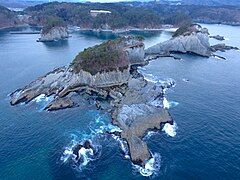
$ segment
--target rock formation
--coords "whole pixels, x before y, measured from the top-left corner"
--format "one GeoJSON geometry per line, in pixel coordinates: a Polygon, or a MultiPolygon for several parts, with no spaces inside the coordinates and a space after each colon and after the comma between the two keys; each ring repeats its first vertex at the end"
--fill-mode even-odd
{"type": "MultiPolygon", "coordinates": [[[[76,57],[69,67],[65,67],[59,68],[34,81],[27,86],[18,90],[11,94],[11,105],[15,105],[23,102],[27,103],[40,95],[50,96],[54,96],[53,101],[48,104],[45,109],[50,111],[78,106],[71,94],[78,94],[85,93],[90,95],[95,94],[103,100],[95,104],[100,108],[103,101],[108,102],[112,118],[112,123],[116,125],[122,130],[119,135],[127,142],[129,149],[131,160],[135,163],[144,167],[147,161],[152,157],[146,143],[143,138],[149,130],[161,130],[163,123],[173,123],[172,119],[168,111],[163,108],[162,102],[165,89],[170,87],[175,83],[159,84],[157,85],[151,82],[146,81],[142,75],[137,71],[136,66],[146,64],[144,60],[144,45],[141,39],[132,37],[124,37],[119,39],[106,42],[102,44],[86,49],[76,57]]],[[[74,154],[78,155],[78,151],[84,146],[80,145],[74,149],[74,154]]]]}
{"type": "Polygon", "coordinates": [[[228,50],[239,50],[239,48],[237,47],[229,46],[223,43],[222,44],[218,44],[211,46],[213,52],[220,51],[224,52],[228,50]]]}
{"type": "Polygon", "coordinates": [[[169,40],[162,43],[160,43],[151,47],[146,50],[146,54],[157,54],[168,55],[172,52],[189,53],[193,53],[202,56],[210,57],[212,53],[209,41],[208,32],[206,28],[203,28],[199,25],[194,25],[182,30],[180,29],[177,31],[173,38],[169,40]]]}
{"type": "Polygon", "coordinates": [[[194,25],[181,27],[176,31],[171,39],[167,41],[160,43],[149,48],[145,51],[146,53],[146,60],[150,60],[160,58],[158,57],[163,57],[168,56],[173,57],[175,56],[170,53],[191,53],[202,56],[206,57],[215,56],[214,52],[218,51],[222,51],[234,49],[237,50],[238,48],[236,47],[228,46],[224,44],[219,44],[211,46],[210,47],[209,38],[214,38],[220,40],[224,40],[224,37],[217,35],[219,36],[209,36],[208,29],[200,27],[202,26],[195,24],[194,25]]]}
{"type": "Polygon", "coordinates": [[[56,26],[57,27],[52,27],[47,29],[43,29],[41,32],[41,36],[37,41],[41,42],[54,41],[68,38],[69,36],[69,34],[66,27],[56,26]]]}
{"type": "Polygon", "coordinates": [[[210,36],[208,37],[213,38],[217,40],[221,41],[225,40],[224,36],[216,35],[214,36],[210,36]]]}

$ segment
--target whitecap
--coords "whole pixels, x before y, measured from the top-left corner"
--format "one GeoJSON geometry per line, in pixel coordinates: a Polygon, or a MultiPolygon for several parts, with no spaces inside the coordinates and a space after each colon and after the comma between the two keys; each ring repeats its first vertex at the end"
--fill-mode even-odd
{"type": "Polygon", "coordinates": [[[46,98],[46,95],[44,94],[40,94],[40,95],[36,97],[33,101],[38,102],[36,103],[40,102],[46,98]]]}
{"type": "Polygon", "coordinates": [[[175,137],[177,133],[176,131],[177,129],[177,125],[174,121],[173,125],[172,125],[168,123],[165,124],[162,130],[162,131],[166,131],[165,132],[168,136],[175,137]]]}
{"type": "Polygon", "coordinates": [[[170,107],[170,105],[167,99],[166,98],[165,96],[163,99],[163,108],[165,109],[169,109],[170,107]]]}
{"type": "Polygon", "coordinates": [[[179,103],[175,101],[170,101],[169,104],[170,106],[168,107],[173,108],[179,105],[179,103]]]}
{"type": "Polygon", "coordinates": [[[40,94],[40,95],[33,99],[33,101],[35,101],[37,103],[43,102],[47,102],[52,101],[54,97],[52,96],[47,96],[44,94],[40,94]]]}
{"type": "Polygon", "coordinates": [[[93,154],[93,150],[91,149],[85,149],[83,146],[79,151],[78,153],[80,158],[83,158],[83,161],[80,165],[80,167],[85,166],[90,162],[88,161],[94,160],[89,157],[95,155],[93,154]]]}
{"type": "MultiPolygon", "coordinates": [[[[121,132],[121,129],[117,126],[115,126],[111,124],[107,124],[103,121],[103,117],[98,115],[95,119],[95,123],[91,123],[89,124],[90,134],[85,133],[81,134],[81,138],[74,134],[71,134],[71,142],[69,146],[65,147],[65,149],[62,155],[61,160],[63,163],[70,161],[77,165],[79,170],[81,171],[83,167],[87,166],[90,161],[93,161],[97,159],[101,154],[101,146],[96,144],[95,140],[99,134],[102,134],[108,132],[112,132],[110,133],[117,132],[121,132]],[[73,154],[73,151],[77,144],[84,144],[83,142],[87,140],[90,141],[93,146],[93,149],[87,149],[83,147],[79,150],[78,155],[79,153],[79,158],[80,159],[76,160],[77,155],[73,154]],[[95,142],[94,144],[91,142],[95,142]]],[[[122,148],[125,145],[121,145],[122,148]]]]}
{"type": "Polygon", "coordinates": [[[154,131],[148,131],[145,137],[144,138],[144,139],[148,139],[152,137],[154,135],[158,133],[154,131]]]}
{"type": "Polygon", "coordinates": [[[185,78],[183,78],[182,81],[185,82],[189,82],[189,79],[185,78]]]}
{"type": "Polygon", "coordinates": [[[144,167],[138,166],[140,165],[134,165],[133,163],[133,168],[139,172],[142,176],[148,177],[153,175],[157,175],[158,171],[159,173],[161,162],[161,158],[160,154],[156,153],[155,153],[152,158],[147,161],[144,167]]]}

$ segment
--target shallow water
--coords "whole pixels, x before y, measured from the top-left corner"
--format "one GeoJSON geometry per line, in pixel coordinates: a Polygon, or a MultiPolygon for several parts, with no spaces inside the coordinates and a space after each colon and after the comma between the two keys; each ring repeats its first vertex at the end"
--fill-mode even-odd
{"type": "MultiPolygon", "coordinates": [[[[80,140],[91,133],[92,129],[97,129],[103,124],[109,124],[109,115],[95,110],[91,105],[83,103],[83,107],[48,113],[42,110],[46,102],[42,101],[11,107],[7,95],[16,89],[22,87],[56,67],[63,66],[69,64],[79,51],[85,48],[102,42],[107,39],[116,37],[110,36],[76,33],[67,41],[48,43],[37,43],[38,34],[29,35],[9,34],[9,31],[0,31],[0,128],[0,179],[86,179],[145,179],[139,173],[135,171],[129,160],[125,158],[118,143],[110,136],[95,138],[96,142],[101,145],[101,154],[99,158],[91,162],[81,171],[77,170],[68,163],[62,163],[61,158],[65,148],[71,145],[71,141],[75,138],[80,140]],[[100,123],[95,122],[100,117],[100,123]]],[[[174,79],[178,85],[167,92],[167,100],[175,104],[170,111],[178,127],[176,136],[172,137],[163,132],[155,133],[147,139],[151,152],[161,154],[161,166],[157,175],[150,178],[155,179],[238,179],[240,175],[240,117],[239,109],[240,99],[240,79],[240,51],[229,51],[217,54],[227,57],[226,61],[209,58],[210,59],[188,55],[181,55],[182,61],[165,58],[153,61],[141,71],[146,74],[151,74],[156,78],[162,80],[170,78],[174,79]]],[[[209,25],[205,25],[213,35],[220,34],[228,38],[226,43],[240,47],[240,27],[209,25]]],[[[162,32],[146,38],[146,47],[170,38],[170,33],[162,32]]],[[[211,40],[211,43],[216,43],[216,40],[211,40]]]]}

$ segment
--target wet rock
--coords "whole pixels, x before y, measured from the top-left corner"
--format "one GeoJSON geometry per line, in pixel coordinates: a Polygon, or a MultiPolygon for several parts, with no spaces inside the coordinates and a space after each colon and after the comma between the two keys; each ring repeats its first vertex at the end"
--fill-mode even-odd
{"type": "Polygon", "coordinates": [[[63,109],[70,108],[74,106],[74,103],[70,98],[66,97],[64,98],[57,98],[55,99],[45,107],[45,110],[49,111],[53,111],[63,109]]]}
{"type": "Polygon", "coordinates": [[[225,52],[227,50],[239,50],[239,48],[237,47],[229,46],[223,43],[222,44],[218,44],[211,46],[213,52],[220,51],[225,52]]]}
{"type": "Polygon", "coordinates": [[[148,82],[141,78],[133,78],[129,80],[128,87],[122,98],[121,102],[117,105],[112,113],[113,123],[118,126],[122,130],[121,137],[126,140],[128,145],[131,159],[133,162],[139,165],[144,166],[147,161],[151,158],[151,154],[147,146],[146,142],[143,141],[143,137],[146,135],[149,130],[160,130],[163,123],[171,123],[172,119],[169,113],[164,109],[160,106],[155,106],[152,102],[156,100],[160,101],[163,96],[163,92],[164,88],[170,87],[172,83],[167,83],[163,85],[156,86],[154,83],[148,82]]]}
{"type": "Polygon", "coordinates": [[[73,154],[76,155],[76,160],[80,159],[79,158],[79,150],[84,146],[80,144],[77,144],[73,149],[73,154]]]}
{"type": "Polygon", "coordinates": [[[93,147],[90,141],[88,140],[86,140],[83,145],[84,148],[87,149],[93,149],[93,147]]]}
{"type": "Polygon", "coordinates": [[[216,35],[214,36],[210,36],[208,37],[213,38],[217,40],[221,41],[225,40],[224,36],[216,35]]]}

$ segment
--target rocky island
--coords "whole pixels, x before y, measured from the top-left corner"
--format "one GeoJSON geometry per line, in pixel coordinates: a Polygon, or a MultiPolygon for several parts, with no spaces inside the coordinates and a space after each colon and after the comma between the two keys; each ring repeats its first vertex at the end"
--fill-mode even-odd
{"type": "Polygon", "coordinates": [[[69,36],[69,34],[66,27],[53,27],[47,30],[42,30],[41,33],[41,37],[36,41],[41,42],[55,41],[58,40],[67,39],[69,36]]]}
{"type": "Polygon", "coordinates": [[[67,27],[63,21],[61,19],[57,18],[52,18],[47,19],[44,26],[43,27],[41,31],[41,37],[36,41],[41,42],[45,42],[61,40],[66,39],[69,37],[69,33],[67,27]]]}
{"type": "MultiPolygon", "coordinates": [[[[163,105],[164,93],[166,89],[174,85],[174,82],[162,83],[157,84],[146,81],[142,75],[137,71],[137,67],[146,64],[144,57],[144,45],[141,38],[128,36],[105,42],[103,44],[88,48],[78,54],[71,64],[67,67],[59,68],[34,81],[25,87],[16,91],[11,94],[11,105],[16,105],[20,103],[27,103],[40,95],[49,96],[54,96],[53,100],[44,108],[50,111],[78,106],[74,96],[79,95],[86,94],[90,95],[94,94],[101,99],[96,104],[98,108],[109,111],[112,117],[112,123],[120,128],[121,132],[113,132],[127,142],[130,156],[133,163],[137,164],[142,167],[145,167],[146,163],[153,157],[146,144],[143,138],[149,130],[160,130],[165,123],[174,123],[170,115],[163,105]],[[108,102],[109,105],[107,109],[104,109],[101,104],[103,102],[108,102]]],[[[79,152],[82,146],[77,145],[80,147],[79,152]]]]}
{"type": "Polygon", "coordinates": [[[191,53],[197,55],[199,55],[205,57],[215,56],[214,52],[218,51],[222,51],[234,49],[237,50],[238,48],[236,47],[228,46],[224,44],[219,44],[211,46],[209,42],[209,34],[208,29],[204,28],[201,26],[197,24],[192,24],[190,25],[185,25],[181,27],[174,33],[172,38],[171,39],[161,43],[155,45],[149,48],[145,51],[146,55],[150,57],[149,59],[155,59],[151,56],[159,57],[164,56],[170,56],[171,53],[191,53]]]}

